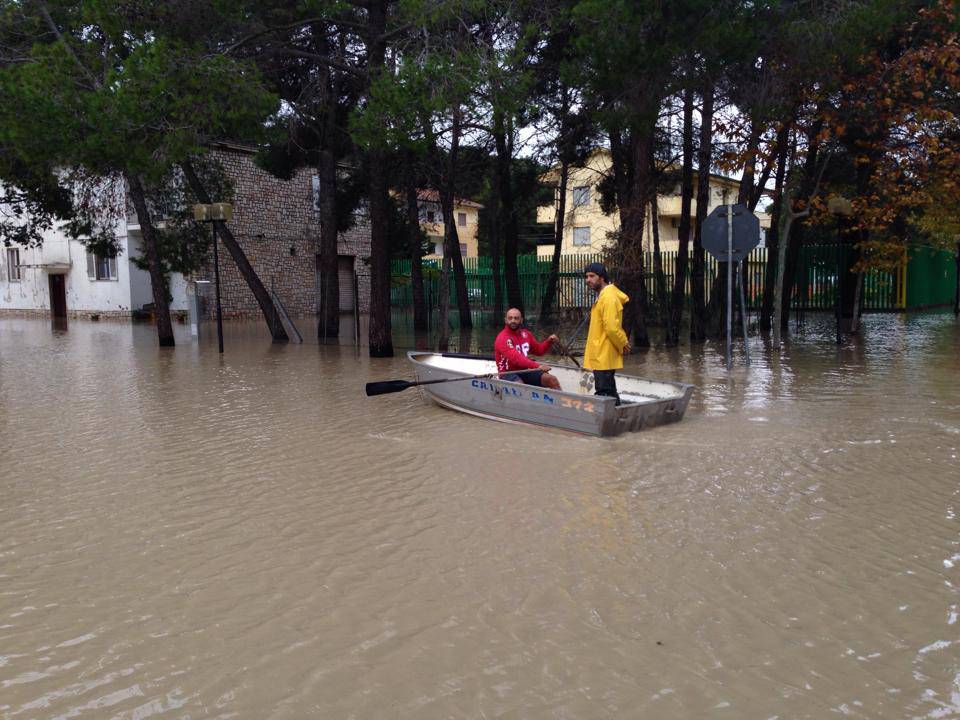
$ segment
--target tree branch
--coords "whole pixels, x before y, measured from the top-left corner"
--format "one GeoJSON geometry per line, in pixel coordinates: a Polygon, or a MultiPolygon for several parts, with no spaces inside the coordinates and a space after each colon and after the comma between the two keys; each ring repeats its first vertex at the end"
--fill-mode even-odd
{"type": "Polygon", "coordinates": [[[67,41],[54,21],[47,8],[45,3],[39,1],[38,5],[41,13],[46,23],[56,37],[64,46],[77,66],[91,82],[95,88],[99,88],[100,84],[92,72],[82,63],[72,47],[67,41]]]}
{"type": "Polygon", "coordinates": [[[364,71],[339,62],[327,56],[321,54],[300,50],[282,48],[270,49],[269,54],[291,57],[297,57],[315,60],[330,67],[341,71],[359,78],[363,78],[367,75],[364,71]]]}

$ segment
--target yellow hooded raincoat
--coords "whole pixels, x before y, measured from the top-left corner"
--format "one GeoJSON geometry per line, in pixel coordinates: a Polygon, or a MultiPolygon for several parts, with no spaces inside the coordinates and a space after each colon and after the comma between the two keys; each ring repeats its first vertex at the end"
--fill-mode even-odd
{"type": "Polygon", "coordinates": [[[623,306],[629,301],[628,296],[612,284],[607,284],[600,292],[591,311],[589,329],[584,356],[583,367],[592,370],[615,370],[623,367],[622,349],[627,342],[627,336],[622,327],[623,306]]]}

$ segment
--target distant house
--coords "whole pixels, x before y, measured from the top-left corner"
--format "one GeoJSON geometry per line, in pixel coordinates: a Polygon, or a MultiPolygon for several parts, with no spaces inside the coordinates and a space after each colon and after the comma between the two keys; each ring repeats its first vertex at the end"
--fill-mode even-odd
{"type": "MultiPolygon", "coordinates": [[[[149,275],[132,262],[143,253],[141,229],[135,213],[118,185],[117,200],[120,218],[115,229],[120,251],[114,259],[89,253],[81,241],[69,240],[59,229],[48,232],[41,248],[0,247],[0,314],[84,317],[92,316],[128,318],[153,302],[149,275]]],[[[315,173],[303,168],[289,180],[277,179],[253,163],[256,148],[232,143],[218,143],[211,151],[221,163],[234,186],[234,217],[228,226],[266,287],[274,290],[292,315],[315,315],[318,309],[319,211],[315,173]]],[[[341,234],[338,244],[341,310],[367,312],[369,300],[370,228],[366,213],[360,210],[351,229],[341,234]]],[[[222,303],[225,317],[260,317],[260,307],[222,244],[220,250],[222,303]]],[[[175,273],[170,281],[171,311],[187,311],[187,285],[195,280],[212,280],[212,265],[188,279],[175,273]]],[[[161,226],[165,219],[160,215],[155,221],[161,226]]]]}
{"type": "MultiPolygon", "coordinates": [[[[120,218],[114,230],[120,252],[115,258],[102,257],[88,251],[81,241],[69,239],[59,228],[45,233],[42,246],[37,248],[14,246],[0,248],[0,314],[70,317],[97,315],[106,318],[129,318],[134,311],[153,302],[149,274],[135,266],[132,260],[142,254],[140,227],[122,212],[113,214],[120,218]]],[[[186,311],[186,282],[181,275],[173,275],[170,281],[171,311],[186,311]]],[[[122,186],[116,187],[116,202],[122,206],[124,199],[122,186]]]]}
{"type": "MultiPolygon", "coordinates": [[[[435,259],[443,257],[443,242],[445,227],[439,195],[436,190],[418,190],[418,208],[420,225],[433,248],[433,252],[427,255],[426,259],[435,259]]],[[[453,211],[460,248],[461,255],[465,257],[478,257],[478,214],[483,205],[465,198],[455,198],[453,211]]]]}
{"type": "MultiPolygon", "coordinates": [[[[606,250],[610,244],[609,235],[620,227],[618,210],[606,215],[600,208],[598,184],[612,172],[612,158],[609,149],[598,148],[590,153],[583,165],[569,168],[568,174],[562,247],[561,254],[596,253],[606,250]]],[[[672,193],[658,196],[658,226],[661,251],[677,251],[679,244],[679,227],[681,215],[680,187],[678,182],[672,193]]],[[[735,202],[740,181],[711,173],[709,211],[723,203],[725,192],[729,202],[735,202]]],[[[537,223],[555,224],[558,201],[555,190],[554,204],[538,207],[537,223]]],[[[541,177],[541,182],[557,188],[559,180],[559,166],[555,166],[541,177]]],[[[653,251],[653,236],[649,214],[644,225],[644,248],[653,251]]],[[[537,245],[538,256],[553,255],[553,243],[537,245]]],[[[762,234],[770,224],[770,216],[757,210],[762,234]]],[[[696,202],[695,197],[691,205],[691,220],[696,216],[696,202]]],[[[694,172],[694,188],[698,178],[694,172]]]]}

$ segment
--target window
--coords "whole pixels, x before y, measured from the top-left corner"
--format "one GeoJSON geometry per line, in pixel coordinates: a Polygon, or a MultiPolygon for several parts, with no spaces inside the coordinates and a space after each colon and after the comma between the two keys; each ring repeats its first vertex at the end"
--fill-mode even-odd
{"type": "Polygon", "coordinates": [[[22,278],[20,264],[19,249],[15,248],[8,248],[6,252],[7,272],[7,279],[11,282],[20,282],[22,278]]]}
{"type": "Polygon", "coordinates": [[[574,227],[573,232],[573,246],[590,246],[590,227],[574,227]]]}
{"type": "Polygon", "coordinates": [[[97,255],[87,252],[87,275],[90,280],[102,281],[117,280],[117,269],[116,258],[97,255]]]}
{"type": "Polygon", "coordinates": [[[573,206],[576,207],[588,205],[590,202],[590,187],[588,186],[573,187],[573,206]]]}
{"type": "Polygon", "coordinates": [[[465,243],[459,243],[460,252],[461,256],[466,256],[467,254],[467,244],[465,243]]]}
{"type": "Polygon", "coordinates": [[[467,224],[467,214],[461,211],[458,215],[458,225],[464,228],[467,224]]]}

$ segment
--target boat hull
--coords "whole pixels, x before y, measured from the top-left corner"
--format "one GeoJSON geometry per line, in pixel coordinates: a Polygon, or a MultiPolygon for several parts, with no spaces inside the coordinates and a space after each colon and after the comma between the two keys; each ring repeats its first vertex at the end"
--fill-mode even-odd
{"type": "Polygon", "coordinates": [[[552,365],[551,373],[559,378],[562,390],[558,392],[492,377],[474,378],[469,376],[494,374],[497,368],[491,359],[437,353],[409,352],[408,356],[418,382],[465,377],[470,379],[422,386],[423,393],[441,406],[494,420],[535,425],[597,436],[612,436],[678,421],[684,414],[694,387],[681,383],[659,383],[617,373],[617,379],[623,405],[617,406],[612,398],[592,395],[592,373],[571,367],[552,365]]]}

